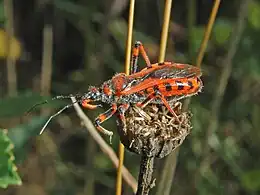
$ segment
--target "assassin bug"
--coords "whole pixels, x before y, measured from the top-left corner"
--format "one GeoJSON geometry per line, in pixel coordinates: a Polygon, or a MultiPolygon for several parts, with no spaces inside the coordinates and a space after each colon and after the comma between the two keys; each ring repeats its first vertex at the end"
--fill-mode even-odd
{"type": "MultiPolygon", "coordinates": [[[[104,82],[100,87],[90,87],[87,93],[80,95],[57,96],[52,99],[62,99],[76,97],[78,101],[69,104],[50,117],[40,132],[41,134],[53,117],[58,115],[66,109],[70,107],[75,103],[79,103],[84,107],[91,109],[95,109],[102,106],[101,104],[95,105],[91,102],[100,102],[110,104],[111,108],[98,116],[95,120],[95,125],[98,130],[111,137],[114,133],[107,130],[101,126],[102,123],[114,115],[118,111],[120,118],[125,125],[125,118],[124,113],[129,107],[129,106],[134,104],[142,108],[144,108],[149,103],[165,105],[174,116],[177,117],[170,104],[186,97],[194,95],[201,91],[203,85],[200,78],[202,74],[199,68],[191,65],[171,62],[166,62],[151,64],[149,59],[141,42],[137,41],[134,46],[132,53],[131,68],[131,74],[127,75],[123,73],[118,73],[109,80],[104,82]],[[138,71],[138,60],[139,54],[140,52],[146,64],[146,67],[140,71],[138,71]]],[[[48,103],[46,101],[42,103],[48,103]]]]}

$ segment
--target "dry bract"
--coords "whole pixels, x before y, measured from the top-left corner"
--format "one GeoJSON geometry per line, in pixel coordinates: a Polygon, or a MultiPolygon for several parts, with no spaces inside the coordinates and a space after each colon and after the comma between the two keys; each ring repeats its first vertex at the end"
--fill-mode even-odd
{"type": "Polygon", "coordinates": [[[190,111],[186,112],[181,111],[181,102],[176,102],[173,106],[175,112],[179,120],[176,120],[168,110],[163,106],[154,104],[150,104],[143,109],[136,106],[130,107],[128,111],[125,113],[126,119],[126,125],[125,129],[120,119],[117,120],[118,126],[118,132],[120,136],[121,142],[131,151],[138,154],[144,153],[149,157],[155,157],[162,158],[166,156],[181,144],[189,133],[192,127],[190,119],[192,115],[190,111]]]}

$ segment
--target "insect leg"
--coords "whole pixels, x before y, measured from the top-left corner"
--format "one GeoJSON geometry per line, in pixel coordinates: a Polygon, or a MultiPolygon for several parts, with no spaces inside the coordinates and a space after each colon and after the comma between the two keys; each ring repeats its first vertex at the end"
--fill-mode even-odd
{"type": "Polygon", "coordinates": [[[120,120],[122,121],[123,125],[123,130],[126,131],[126,124],[125,113],[128,109],[130,106],[129,104],[123,104],[119,106],[118,109],[120,120]]]}
{"type": "Polygon", "coordinates": [[[161,100],[166,107],[173,115],[178,121],[179,122],[180,122],[178,118],[178,117],[175,112],[170,105],[163,95],[158,91],[156,91],[148,95],[148,97],[141,103],[140,103],[136,105],[142,108],[143,108],[149,104],[150,102],[156,98],[162,99],[161,100]]]}
{"type": "Polygon", "coordinates": [[[82,106],[89,109],[95,109],[99,107],[103,107],[102,106],[101,104],[93,105],[94,104],[89,104],[89,102],[93,101],[89,99],[85,99],[87,100],[83,100],[81,103],[82,106]]]}
{"type": "Polygon", "coordinates": [[[74,104],[79,102],[81,100],[77,100],[79,101],[76,101],[72,103],[65,106],[57,112],[49,117],[49,118],[45,124],[42,128],[40,132],[41,135],[45,129],[52,119],[62,113],[62,112],[68,108],[72,107],[74,104]]]}
{"type": "Polygon", "coordinates": [[[146,63],[147,67],[151,67],[151,63],[147,54],[144,48],[142,43],[140,41],[136,41],[136,42],[133,49],[132,53],[131,66],[130,74],[133,74],[137,72],[138,64],[139,50],[146,63]]]}
{"type": "Polygon", "coordinates": [[[108,135],[109,137],[110,135],[110,142],[111,144],[113,132],[107,130],[101,126],[102,123],[114,115],[117,110],[117,106],[116,104],[112,104],[111,108],[105,112],[101,114],[96,118],[94,123],[97,129],[104,134],[108,135]]]}
{"type": "Polygon", "coordinates": [[[170,105],[163,95],[157,95],[158,98],[160,98],[166,107],[173,115],[178,121],[180,123],[179,119],[175,112],[170,105]]]}

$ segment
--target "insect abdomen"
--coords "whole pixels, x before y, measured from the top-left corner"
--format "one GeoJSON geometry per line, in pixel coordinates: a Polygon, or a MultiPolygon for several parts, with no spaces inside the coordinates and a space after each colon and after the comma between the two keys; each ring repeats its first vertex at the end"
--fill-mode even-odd
{"type": "Polygon", "coordinates": [[[195,94],[195,93],[199,92],[202,87],[202,83],[200,79],[198,77],[194,77],[193,78],[189,78],[169,79],[165,79],[165,81],[157,85],[155,85],[144,90],[144,93],[148,94],[153,93],[157,91],[159,92],[166,97],[172,96],[187,95],[195,94]]]}

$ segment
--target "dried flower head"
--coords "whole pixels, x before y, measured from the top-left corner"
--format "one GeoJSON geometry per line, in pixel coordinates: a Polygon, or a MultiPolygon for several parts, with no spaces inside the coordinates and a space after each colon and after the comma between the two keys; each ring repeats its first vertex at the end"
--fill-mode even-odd
{"type": "Polygon", "coordinates": [[[166,107],[160,105],[152,104],[147,105],[146,107],[142,109],[136,106],[131,106],[125,114],[126,118],[126,126],[123,125],[122,121],[118,118],[117,122],[118,124],[118,132],[120,136],[121,141],[124,145],[127,148],[131,151],[138,154],[144,154],[149,157],[155,157],[162,158],[168,155],[172,151],[182,144],[187,135],[189,134],[192,127],[190,122],[191,116],[191,112],[184,112],[181,110],[182,102],[177,102],[172,105],[178,118],[178,120],[170,113],[166,107]]]}

